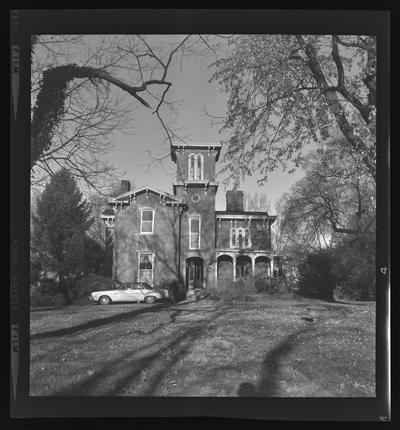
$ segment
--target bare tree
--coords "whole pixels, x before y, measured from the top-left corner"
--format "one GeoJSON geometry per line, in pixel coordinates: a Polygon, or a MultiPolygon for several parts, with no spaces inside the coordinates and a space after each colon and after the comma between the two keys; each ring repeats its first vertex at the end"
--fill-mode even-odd
{"type": "Polygon", "coordinates": [[[266,195],[267,194],[257,192],[253,193],[247,192],[244,195],[244,207],[246,211],[263,211],[270,212],[271,208],[271,203],[266,195]]]}
{"type": "Polygon", "coordinates": [[[179,138],[161,112],[164,107],[174,112],[174,103],[166,98],[172,83],[169,79],[169,72],[173,64],[182,63],[185,56],[210,52],[216,54],[218,48],[208,36],[196,35],[176,36],[171,40],[163,41],[158,37],[138,35],[106,36],[35,36],[32,40],[33,49],[31,151],[32,184],[37,185],[44,181],[60,167],[67,167],[70,172],[89,186],[98,190],[107,185],[103,178],[112,176],[114,169],[103,161],[103,155],[112,148],[112,133],[117,130],[129,131],[128,125],[136,108],[144,107],[150,110],[162,126],[168,141],[179,138]]]}
{"type": "Polygon", "coordinates": [[[286,239],[286,243],[293,242],[305,250],[315,250],[332,246],[340,235],[350,235],[356,240],[360,240],[366,235],[374,236],[376,211],[375,204],[375,185],[369,174],[365,173],[363,161],[352,152],[343,150],[343,142],[336,140],[329,143],[326,148],[310,153],[305,161],[306,173],[305,177],[296,183],[289,192],[282,199],[280,203],[282,210],[281,233],[286,239]]]}

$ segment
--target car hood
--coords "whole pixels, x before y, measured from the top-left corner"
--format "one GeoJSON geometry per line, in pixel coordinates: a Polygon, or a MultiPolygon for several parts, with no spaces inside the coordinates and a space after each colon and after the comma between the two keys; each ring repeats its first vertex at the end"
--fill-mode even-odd
{"type": "Polygon", "coordinates": [[[103,291],[94,291],[90,294],[94,295],[101,294],[103,295],[116,293],[115,292],[118,290],[105,290],[103,291]]]}

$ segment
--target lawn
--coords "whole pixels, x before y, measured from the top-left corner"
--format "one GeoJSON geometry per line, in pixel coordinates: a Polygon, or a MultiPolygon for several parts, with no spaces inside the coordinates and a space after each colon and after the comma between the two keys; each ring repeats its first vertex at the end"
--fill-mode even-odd
{"type": "Polygon", "coordinates": [[[168,304],[114,304],[109,306],[91,305],[31,310],[31,325],[30,394],[42,396],[252,396],[303,397],[375,397],[375,303],[327,303],[314,300],[284,299],[258,296],[259,300],[240,303],[228,303],[206,300],[168,304]],[[309,316],[306,308],[311,304],[323,308],[313,322],[303,318],[309,316]]]}

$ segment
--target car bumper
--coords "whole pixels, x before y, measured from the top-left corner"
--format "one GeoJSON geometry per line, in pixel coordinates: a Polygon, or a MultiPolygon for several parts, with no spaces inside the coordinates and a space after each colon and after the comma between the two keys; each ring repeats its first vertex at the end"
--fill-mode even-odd
{"type": "Polygon", "coordinates": [[[94,297],[90,296],[88,296],[88,300],[91,302],[95,302],[96,300],[95,301],[94,297]]]}

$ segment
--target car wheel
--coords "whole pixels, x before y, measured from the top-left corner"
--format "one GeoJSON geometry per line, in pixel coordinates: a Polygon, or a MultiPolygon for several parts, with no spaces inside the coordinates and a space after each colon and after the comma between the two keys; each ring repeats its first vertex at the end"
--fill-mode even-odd
{"type": "Polygon", "coordinates": [[[101,296],[99,299],[99,303],[102,305],[109,305],[111,302],[111,300],[109,296],[101,296]]]}
{"type": "Polygon", "coordinates": [[[156,298],[153,296],[147,296],[146,298],[145,296],[145,301],[147,304],[151,304],[155,302],[156,298]]]}

